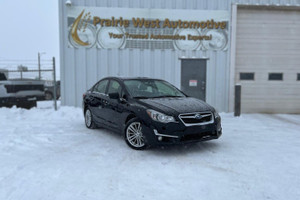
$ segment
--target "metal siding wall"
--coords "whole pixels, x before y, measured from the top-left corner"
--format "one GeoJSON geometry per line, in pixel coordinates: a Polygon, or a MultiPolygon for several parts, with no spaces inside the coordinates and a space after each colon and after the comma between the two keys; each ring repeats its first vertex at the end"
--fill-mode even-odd
{"type": "Polygon", "coordinates": [[[67,44],[66,36],[67,34],[66,27],[65,29],[67,18],[66,20],[65,7],[63,1],[59,1],[59,24],[60,44],[60,65],[61,89],[61,103],[64,105],[66,105],[68,101],[67,102],[66,95],[67,91],[66,90],[67,74],[67,70],[66,68],[67,64],[66,63],[67,57],[66,53],[65,48],[67,44]]]}
{"type": "MultiPolygon", "coordinates": [[[[180,88],[180,78],[181,63],[179,58],[183,56],[189,58],[195,57],[196,58],[208,57],[207,70],[207,102],[213,105],[220,111],[228,111],[229,63],[229,50],[224,52],[210,51],[205,52],[201,51],[185,51],[163,50],[140,50],[136,49],[108,50],[92,48],[93,49],[73,49],[67,47],[67,39],[66,14],[65,1],[60,1],[60,6],[61,14],[60,18],[62,31],[61,32],[61,58],[62,96],[62,105],[81,106],[82,93],[93,85],[98,80],[106,76],[146,76],[165,79],[180,88]]],[[[154,0],[72,0],[72,5],[77,6],[119,7],[130,8],[154,8],[173,9],[226,10],[230,9],[231,1],[225,0],[188,0],[162,0],[160,1],[154,0]]]]}
{"type": "Polygon", "coordinates": [[[75,51],[75,84],[72,86],[76,88],[75,91],[75,105],[80,106],[81,104],[80,100],[81,100],[83,92],[84,92],[85,88],[87,88],[86,83],[86,77],[87,79],[86,73],[87,67],[85,63],[86,63],[86,49],[79,49],[75,51]]]}
{"type": "Polygon", "coordinates": [[[231,2],[234,3],[242,4],[255,5],[270,5],[287,6],[300,6],[300,0],[231,0],[233,1],[229,1],[229,5],[231,2]]]}
{"type": "Polygon", "coordinates": [[[88,69],[86,73],[87,78],[86,80],[87,88],[91,88],[91,87],[98,79],[98,72],[97,61],[98,63],[97,54],[97,49],[93,48],[94,49],[87,49],[86,54],[86,66],[88,66],[88,69]]]}
{"type": "MultiPolygon", "coordinates": [[[[229,51],[225,52],[220,52],[210,51],[206,52],[196,51],[198,52],[163,50],[109,50],[87,49],[73,49],[67,47],[67,29],[65,1],[59,1],[60,13],[60,40],[62,89],[62,105],[81,106],[81,96],[84,91],[89,88],[98,80],[108,75],[133,76],[148,76],[162,78],[180,87],[180,62],[178,58],[183,56],[188,57],[208,57],[207,96],[207,102],[215,106],[221,111],[228,111],[229,71],[229,51]]],[[[72,5],[77,6],[81,5],[86,6],[144,8],[186,9],[210,9],[230,10],[231,3],[263,5],[300,5],[300,0],[235,0],[231,1],[227,0],[209,0],[205,1],[197,0],[192,0],[188,1],[182,0],[164,0],[160,1],[150,0],[85,0],[72,0],[72,5]]]]}

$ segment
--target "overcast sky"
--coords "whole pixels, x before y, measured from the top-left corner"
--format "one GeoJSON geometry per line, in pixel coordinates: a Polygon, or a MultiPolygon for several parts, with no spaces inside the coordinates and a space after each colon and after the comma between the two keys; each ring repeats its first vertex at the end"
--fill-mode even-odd
{"type": "Polygon", "coordinates": [[[0,0],[0,25],[1,29],[0,36],[0,60],[7,59],[37,59],[38,52],[46,52],[46,54],[42,56],[42,59],[51,59],[54,55],[57,60],[57,65],[59,65],[59,36],[58,13],[58,0],[0,0]]]}

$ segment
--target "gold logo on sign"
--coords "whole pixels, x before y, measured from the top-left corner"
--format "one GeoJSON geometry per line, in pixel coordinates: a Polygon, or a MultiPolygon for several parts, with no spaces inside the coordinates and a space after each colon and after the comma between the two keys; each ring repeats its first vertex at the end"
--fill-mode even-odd
{"type": "Polygon", "coordinates": [[[82,17],[84,13],[84,9],[80,14],[75,20],[71,28],[71,36],[74,41],[78,44],[84,46],[86,46],[91,45],[87,42],[85,42],[81,40],[78,34],[78,30],[81,30],[83,27],[83,31],[84,33],[87,26],[87,24],[90,19],[90,13],[85,14],[82,20],[82,17]]]}

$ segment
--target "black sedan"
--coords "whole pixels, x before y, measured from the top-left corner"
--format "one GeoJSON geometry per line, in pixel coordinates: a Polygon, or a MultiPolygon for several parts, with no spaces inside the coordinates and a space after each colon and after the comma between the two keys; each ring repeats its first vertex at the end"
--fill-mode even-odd
{"type": "Polygon", "coordinates": [[[153,145],[195,142],[216,139],[222,135],[221,118],[214,108],[201,100],[188,96],[172,85],[164,80],[145,78],[129,78],[109,77],[101,80],[97,83],[83,95],[83,108],[85,119],[85,123],[88,128],[104,127],[120,133],[124,136],[126,142],[131,148],[139,150],[147,147],[153,145]]]}

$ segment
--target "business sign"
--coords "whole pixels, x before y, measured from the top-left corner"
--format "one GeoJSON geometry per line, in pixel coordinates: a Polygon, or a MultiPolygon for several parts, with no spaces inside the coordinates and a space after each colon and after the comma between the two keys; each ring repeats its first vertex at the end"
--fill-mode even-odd
{"type": "Polygon", "coordinates": [[[188,50],[226,50],[228,43],[228,29],[229,11],[207,10],[177,10],[155,9],[140,9],[118,8],[82,7],[73,7],[67,8],[68,15],[69,39],[69,47],[78,48],[91,48],[93,47],[107,49],[121,49],[128,48],[151,49],[165,49],[188,50]]]}

